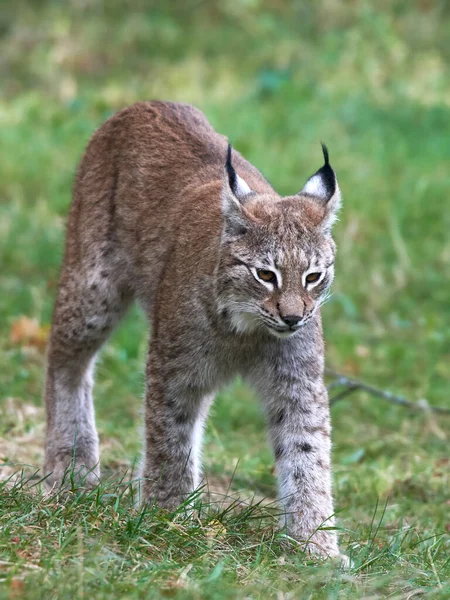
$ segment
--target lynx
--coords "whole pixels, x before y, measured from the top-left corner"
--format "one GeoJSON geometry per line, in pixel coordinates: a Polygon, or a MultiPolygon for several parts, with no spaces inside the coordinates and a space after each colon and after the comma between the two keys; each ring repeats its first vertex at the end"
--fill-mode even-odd
{"type": "Polygon", "coordinates": [[[99,446],[92,397],[95,355],[135,298],[139,301],[151,325],[151,340],[146,367],[145,420],[145,447],[141,482],[143,500],[171,509],[177,506],[202,483],[200,474],[202,430],[216,390],[238,374],[256,388],[264,406],[279,484],[279,496],[288,533],[308,552],[324,557],[339,555],[333,517],[330,460],[330,419],[327,393],[324,383],[324,350],[320,311],[334,276],[335,245],[330,232],[340,204],[340,191],[324,145],[324,164],[295,196],[280,197],[256,168],[228,145],[226,138],[216,132],[201,112],[190,105],[153,101],[136,104],[115,114],[94,133],[77,171],[67,229],[66,246],[50,336],[46,384],[47,431],[45,468],[50,486],[60,486],[70,465],[86,486],[99,483],[99,446]]]}

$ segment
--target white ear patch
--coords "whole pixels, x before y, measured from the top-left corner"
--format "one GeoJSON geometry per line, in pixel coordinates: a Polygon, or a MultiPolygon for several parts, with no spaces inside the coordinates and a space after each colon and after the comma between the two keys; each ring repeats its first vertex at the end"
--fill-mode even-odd
{"type": "Polygon", "coordinates": [[[328,200],[329,196],[329,191],[322,177],[318,172],[308,180],[303,189],[302,192],[311,195],[328,200]]]}
{"type": "Polygon", "coordinates": [[[251,190],[247,183],[236,173],[236,187],[234,191],[235,195],[239,198],[247,195],[251,193],[251,190]]]}

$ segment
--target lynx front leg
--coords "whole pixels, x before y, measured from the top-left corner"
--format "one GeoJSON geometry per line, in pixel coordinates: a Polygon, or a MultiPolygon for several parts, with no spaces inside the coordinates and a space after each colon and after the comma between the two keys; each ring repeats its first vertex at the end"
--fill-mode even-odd
{"type": "Polygon", "coordinates": [[[145,415],[145,439],[146,443],[143,470],[142,496],[144,501],[157,504],[165,508],[172,509],[181,504],[191,492],[197,488],[200,482],[200,456],[204,422],[213,396],[205,396],[197,389],[179,382],[183,377],[175,366],[172,370],[167,364],[163,366],[155,348],[150,351],[147,369],[147,385],[145,415]]]}
{"type": "Polygon", "coordinates": [[[304,548],[310,553],[325,557],[339,556],[336,532],[328,530],[320,530],[320,526],[329,527],[334,525],[330,461],[330,421],[327,392],[322,380],[321,365],[312,359],[298,360],[287,354],[260,373],[257,384],[264,398],[267,412],[270,436],[273,446],[279,483],[279,496],[285,511],[285,522],[289,534],[300,542],[304,542],[304,548]]]}

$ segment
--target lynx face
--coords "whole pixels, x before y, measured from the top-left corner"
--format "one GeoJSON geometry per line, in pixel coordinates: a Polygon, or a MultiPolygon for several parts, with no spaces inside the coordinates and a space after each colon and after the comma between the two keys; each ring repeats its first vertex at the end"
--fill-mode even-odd
{"type": "Polygon", "coordinates": [[[220,306],[231,322],[235,330],[241,333],[263,327],[276,337],[287,338],[296,334],[310,319],[327,298],[334,275],[334,263],[335,247],[330,231],[340,200],[340,196],[335,175],[328,162],[328,154],[324,148],[325,164],[307,183],[299,195],[283,198],[273,195],[260,195],[253,193],[227,162],[229,186],[225,187],[223,201],[225,222],[222,239],[220,264],[217,276],[220,306]]]}

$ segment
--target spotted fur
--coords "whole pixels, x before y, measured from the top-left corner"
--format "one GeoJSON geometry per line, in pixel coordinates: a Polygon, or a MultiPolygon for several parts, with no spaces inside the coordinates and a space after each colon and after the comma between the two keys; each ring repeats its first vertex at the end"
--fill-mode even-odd
{"type": "Polygon", "coordinates": [[[146,368],[145,453],[142,471],[143,499],[170,508],[176,506],[199,485],[202,429],[216,389],[238,373],[254,385],[263,400],[279,478],[279,493],[288,531],[311,552],[327,557],[339,554],[335,532],[326,528],[333,524],[330,459],[330,424],[327,394],[323,381],[324,352],[319,308],[332,282],[335,247],[329,231],[341,197],[325,152],[325,164],[297,195],[281,198],[259,172],[237,152],[228,148],[226,139],[215,132],[202,113],[189,105],[148,101],[131,106],[112,117],[94,135],[78,168],[67,230],[66,248],[54,313],[48,356],[46,391],[47,420],[46,469],[49,484],[60,485],[70,463],[86,484],[95,485],[99,476],[99,452],[92,397],[94,363],[97,352],[134,299],[139,301],[151,324],[151,339],[146,368]],[[321,274],[315,285],[305,282],[306,274],[316,271],[321,274]]]}

